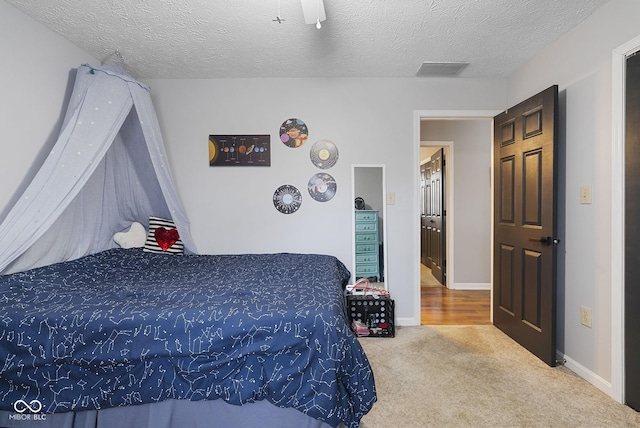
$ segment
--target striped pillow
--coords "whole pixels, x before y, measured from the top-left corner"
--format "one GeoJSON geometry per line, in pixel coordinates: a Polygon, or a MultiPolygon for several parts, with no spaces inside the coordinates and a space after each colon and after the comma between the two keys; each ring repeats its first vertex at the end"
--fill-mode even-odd
{"type": "Polygon", "coordinates": [[[173,221],[153,216],[149,216],[149,225],[147,237],[143,251],[156,253],[179,254],[184,254],[184,247],[182,242],[180,239],[179,234],[173,221]]]}

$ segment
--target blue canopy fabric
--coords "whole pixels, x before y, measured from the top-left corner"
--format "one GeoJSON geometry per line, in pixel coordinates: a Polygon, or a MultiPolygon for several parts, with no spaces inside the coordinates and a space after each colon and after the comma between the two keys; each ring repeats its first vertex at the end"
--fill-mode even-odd
{"type": "Polygon", "coordinates": [[[157,118],[148,87],[127,75],[118,64],[99,67],[81,65],[77,70],[74,87],[59,136],[52,150],[32,181],[0,225],[0,273],[5,274],[77,258],[118,246],[112,239],[114,233],[127,229],[134,220],[146,226],[150,215],[174,220],[187,253],[197,253],[189,231],[189,221],[175,188],[157,118]]]}

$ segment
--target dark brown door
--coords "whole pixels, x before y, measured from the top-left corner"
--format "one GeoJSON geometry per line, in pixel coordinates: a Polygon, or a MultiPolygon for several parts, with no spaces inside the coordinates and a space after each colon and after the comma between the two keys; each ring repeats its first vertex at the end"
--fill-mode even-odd
{"type": "Polygon", "coordinates": [[[511,108],[494,118],[494,162],[495,178],[493,319],[495,325],[550,366],[556,365],[556,244],[557,130],[557,109],[558,89],[556,85],[511,108]]]}
{"type": "Polygon", "coordinates": [[[433,275],[441,284],[445,284],[445,266],[446,262],[445,257],[445,218],[444,163],[444,150],[440,149],[431,156],[430,187],[430,199],[431,212],[428,217],[429,227],[429,237],[431,261],[430,267],[433,275]]]}
{"type": "Polygon", "coordinates": [[[431,194],[430,189],[431,184],[430,180],[431,170],[431,163],[428,162],[420,166],[421,188],[421,263],[428,267],[431,267],[432,259],[431,259],[430,236],[430,232],[431,226],[429,220],[431,194]]]}
{"type": "Polygon", "coordinates": [[[640,254],[640,203],[640,55],[636,54],[627,59],[625,99],[626,104],[625,119],[625,252],[624,303],[625,307],[624,320],[625,390],[625,401],[628,405],[636,410],[640,410],[640,340],[640,281],[640,265],[637,261],[640,254]]]}

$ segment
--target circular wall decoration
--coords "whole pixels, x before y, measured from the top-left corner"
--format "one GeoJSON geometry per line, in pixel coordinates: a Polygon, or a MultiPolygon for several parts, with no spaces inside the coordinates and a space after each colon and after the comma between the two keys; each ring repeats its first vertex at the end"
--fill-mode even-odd
{"type": "Polygon", "coordinates": [[[282,123],[279,133],[280,133],[280,138],[283,143],[289,147],[297,148],[303,145],[306,141],[308,137],[308,129],[306,124],[301,119],[291,118],[282,123]]]}
{"type": "Polygon", "coordinates": [[[311,177],[308,183],[308,190],[311,197],[315,200],[321,202],[325,202],[331,200],[335,196],[337,189],[337,185],[334,178],[330,174],[324,173],[318,173],[311,177]]]}
{"type": "Polygon", "coordinates": [[[320,140],[313,145],[310,151],[310,157],[313,164],[319,168],[324,169],[328,169],[334,166],[338,159],[338,149],[334,143],[328,140],[320,140]]]}
{"type": "Polygon", "coordinates": [[[295,187],[291,185],[282,185],[274,192],[273,199],[273,203],[276,209],[282,213],[289,214],[296,212],[300,208],[302,200],[302,196],[299,190],[295,187]]]}

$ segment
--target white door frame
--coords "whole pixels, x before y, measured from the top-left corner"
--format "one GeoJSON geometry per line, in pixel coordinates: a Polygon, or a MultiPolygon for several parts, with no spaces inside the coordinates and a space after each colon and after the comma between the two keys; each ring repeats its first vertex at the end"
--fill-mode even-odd
{"type": "MultiPolygon", "coordinates": [[[[420,297],[420,202],[420,145],[421,141],[420,134],[421,128],[420,124],[422,118],[437,119],[492,119],[503,111],[500,110],[416,110],[414,113],[414,150],[413,161],[414,205],[416,208],[413,214],[412,223],[416,228],[416,232],[413,234],[414,238],[413,259],[415,263],[414,274],[414,310],[415,316],[414,325],[420,325],[420,314],[421,310],[420,297]]],[[[491,218],[493,219],[493,147],[491,143],[492,150],[491,161],[491,193],[492,197],[491,206],[491,218]]],[[[491,251],[491,284],[493,284],[493,251],[491,251]]],[[[493,222],[492,220],[491,231],[491,248],[493,248],[493,222]]],[[[493,311],[493,298],[491,300],[491,315],[493,311]]],[[[491,141],[493,141],[493,126],[491,129],[491,141]]],[[[493,296],[493,288],[490,293],[493,296]]],[[[448,274],[452,274],[452,270],[448,274]]]]}
{"type": "Polygon", "coordinates": [[[626,59],[628,55],[640,50],[640,35],[614,50],[612,54],[612,165],[611,242],[611,315],[611,346],[612,358],[611,389],[612,399],[624,404],[625,375],[624,368],[624,272],[625,267],[624,252],[624,232],[625,212],[624,195],[625,173],[625,97],[626,59]]]}

